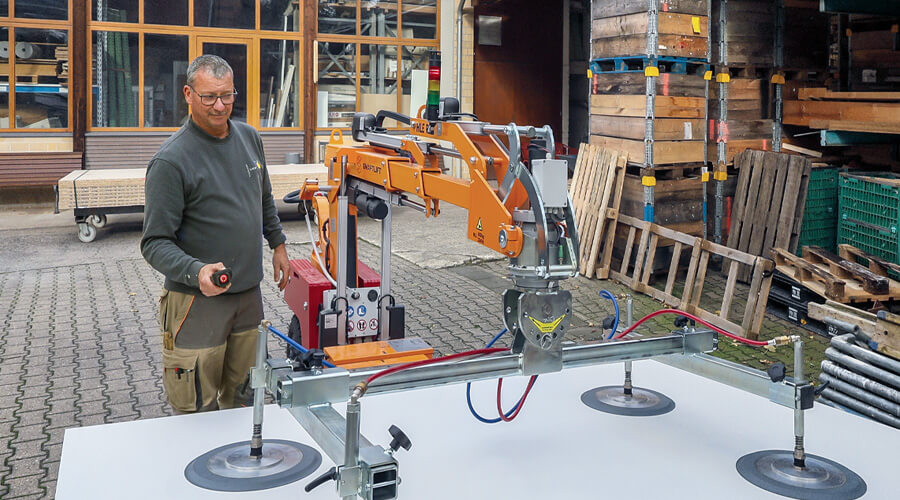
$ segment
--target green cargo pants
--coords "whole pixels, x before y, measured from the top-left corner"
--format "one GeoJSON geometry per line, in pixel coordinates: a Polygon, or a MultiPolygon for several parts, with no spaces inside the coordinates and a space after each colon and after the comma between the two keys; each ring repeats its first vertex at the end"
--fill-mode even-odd
{"type": "Polygon", "coordinates": [[[163,290],[159,302],[159,319],[163,340],[163,384],[169,402],[178,414],[231,408],[248,403],[235,397],[238,388],[244,381],[255,360],[258,326],[262,318],[261,291],[256,287],[245,292],[208,297],[163,290]]]}

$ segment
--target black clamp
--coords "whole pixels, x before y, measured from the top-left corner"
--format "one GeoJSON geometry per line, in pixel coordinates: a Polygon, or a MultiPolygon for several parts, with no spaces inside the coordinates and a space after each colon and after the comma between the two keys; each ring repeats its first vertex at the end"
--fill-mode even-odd
{"type": "Polygon", "coordinates": [[[299,363],[298,371],[315,371],[322,370],[324,361],[326,356],[323,350],[316,349],[311,349],[301,354],[297,360],[299,363]]]}

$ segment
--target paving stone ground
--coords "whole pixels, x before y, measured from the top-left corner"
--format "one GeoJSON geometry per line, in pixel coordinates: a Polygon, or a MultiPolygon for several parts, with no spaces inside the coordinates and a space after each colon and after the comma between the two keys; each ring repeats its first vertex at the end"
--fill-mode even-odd
{"type": "MultiPolygon", "coordinates": [[[[170,416],[161,385],[161,342],[156,319],[156,305],[163,278],[137,257],[103,262],[0,273],[0,483],[0,499],[53,498],[55,489],[65,428],[170,416]]],[[[441,355],[484,346],[502,327],[500,294],[508,285],[504,261],[495,261],[444,269],[427,269],[398,258],[393,260],[393,286],[398,302],[406,306],[407,335],[423,337],[441,355]]],[[[601,288],[618,295],[630,291],[617,283],[576,278],[562,285],[573,292],[575,316],[573,335],[576,340],[594,340],[603,335],[597,326],[613,310],[610,304],[597,295],[601,288]]],[[[791,368],[793,351],[786,346],[773,353],[723,340],[718,355],[761,369],[779,360],[791,368]]],[[[814,381],[827,341],[767,315],[760,338],[799,332],[807,338],[807,372],[814,381]]],[[[292,314],[275,287],[268,278],[262,284],[266,317],[286,330],[292,314]]],[[[711,308],[724,291],[724,280],[711,272],[705,288],[704,304],[711,308]]],[[[672,318],[655,318],[639,331],[643,335],[665,334],[673,329],[672,318]]],[[[635,317],[640,317],[663,306],[646,296],[634,295],[635,317]]],[[[360,242],[361,258],[371,264],[378,264],[379,248],[360,242]]],[[[306,256],[308,247],[293,244],[288,253],[293,257],[306,256]]],[[[274,339],[269,339],[270,352],[281,352],[284,348],[274,339]]]]}

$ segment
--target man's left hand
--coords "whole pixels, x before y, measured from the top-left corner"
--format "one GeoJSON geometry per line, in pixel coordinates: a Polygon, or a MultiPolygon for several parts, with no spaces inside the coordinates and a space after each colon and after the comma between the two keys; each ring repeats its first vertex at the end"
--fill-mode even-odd
{"type": "Polygon", "coordinates": [[[284,290],[289,280],[291,271],[285,245],[282,244],[274,249],[273,261],[274,277],[274,281],[278,282],[278,286],[280,290],[284,290]]]}

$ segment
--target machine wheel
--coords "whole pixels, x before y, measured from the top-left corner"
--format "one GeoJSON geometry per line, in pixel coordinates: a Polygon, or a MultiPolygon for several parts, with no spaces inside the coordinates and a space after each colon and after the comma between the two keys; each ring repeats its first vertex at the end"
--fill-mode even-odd
{"type": "MultiPolygon", "coordinates": [[[[301,333],[299,320],[296,315],[293,315],[288,330],[288,337],[297,342],[297,343],[301,343],[301,333]]],[[[298,359],[301,354],[288,344],[286,347],[286,357],[289,359],[298,359]]]]}
{"type": "Polygon", "coordinates": [[[308,200],[300,200],[298,204],[298,214],[302,216],[313,213],[312,202],[308,200]]]}
{"type": "Polygon", "coordinates": [[[105,226],[107,222],[107,216],[104,214],[92,214],[87,218],[87,222],[92,225],[96,228],[101,228],[105,226]]]}
{"type": "Polygon", "coordinates": [[[78,236],[79,240],[85,243],[92,242],[96,237],[97,233],[97,229],[93,225],[86,223],[78,223],[78,236]]]}

